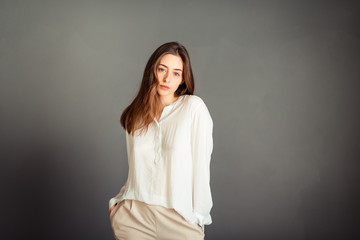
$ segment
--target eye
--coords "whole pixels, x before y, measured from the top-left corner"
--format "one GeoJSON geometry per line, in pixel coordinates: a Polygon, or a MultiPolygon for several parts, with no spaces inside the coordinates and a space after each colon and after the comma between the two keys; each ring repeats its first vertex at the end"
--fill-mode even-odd
{"type": "Polygon", "coordinates": [[[165,69],[163,68],[159,68],[158,71],[163,72],[165,72],[165,69]]]}
{"type": "Polygon", "coordinates": [[[176,72],[173,74],[178,77],[180,76],[180,74],[176,72]]]}

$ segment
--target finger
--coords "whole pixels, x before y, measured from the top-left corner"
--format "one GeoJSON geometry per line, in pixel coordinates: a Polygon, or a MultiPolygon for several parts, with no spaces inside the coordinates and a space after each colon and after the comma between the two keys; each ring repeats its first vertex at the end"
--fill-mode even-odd
{"type": "Polygon", "coordinates": [[[117,204],[118,203],[115,204],[110,208],[109,213],[111,213],[111,212],[115,207],[117,204]]]}

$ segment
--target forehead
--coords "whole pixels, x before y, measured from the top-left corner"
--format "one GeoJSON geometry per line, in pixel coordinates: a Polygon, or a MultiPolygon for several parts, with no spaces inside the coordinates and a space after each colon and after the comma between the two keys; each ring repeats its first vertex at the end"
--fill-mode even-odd
{"type": "Polygon", "coordinates": [[[165,54],[160,60],[160,64],[166,65],[168,68],[177,69],[183,69],[183,64],[182,60],[179,56],[171,54],[165,54]]]}

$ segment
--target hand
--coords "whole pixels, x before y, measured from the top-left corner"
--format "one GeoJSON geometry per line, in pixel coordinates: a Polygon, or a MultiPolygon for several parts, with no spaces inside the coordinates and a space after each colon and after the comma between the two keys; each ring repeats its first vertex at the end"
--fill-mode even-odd
{"type": "Polygon", "coordinates": [[[117,204],[118,203],[114,204],[111,208],[110,207],[109,214],[111,214],[111,212],[115,207],[117,204]]]}

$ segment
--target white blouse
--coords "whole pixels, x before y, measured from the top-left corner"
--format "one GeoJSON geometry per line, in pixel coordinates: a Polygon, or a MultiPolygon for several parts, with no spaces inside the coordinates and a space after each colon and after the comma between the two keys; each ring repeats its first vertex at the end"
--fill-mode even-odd
{"type": "Polygon", "coordinates": [[[174,102],[164,107],[159,120],[154,119],[145,134],[138,136],[138,130],[133,137],[126,132],[127,155],[129,168],[127,181],[116,196],[109,200],[109,209],[115,204],[125,199],[134,199],[153,205],[159,205],[169,208],[173,208],[191,224],[198,223],[204,232],[204,226],[212,223],[210,212],[213,205],[210,186],[210,161],[213,148],[213,121],[205,104],[199,96],[191,95],[182,95],[174,102]]]}

